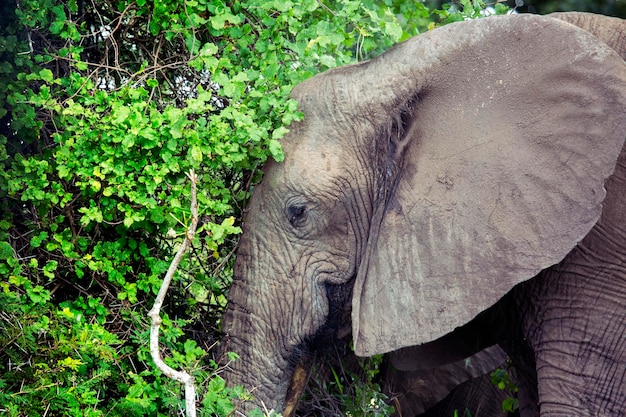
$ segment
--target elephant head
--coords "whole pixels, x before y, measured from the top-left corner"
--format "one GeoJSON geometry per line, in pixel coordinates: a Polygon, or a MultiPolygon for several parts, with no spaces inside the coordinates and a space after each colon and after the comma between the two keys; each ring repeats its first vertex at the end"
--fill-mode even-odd
{"type": "MultiPolygon", "coordinates": [[[[313,341],[337,328],[350,311],[355,353],[362,356],[385,353],[438,340],[494,304],[515,285],[560,262],[592,228],[602,212],[605,180],[612,174],[626,133],[626,65],[614,50],[584,30],[553,18],[519,15],[455,23],[415,37],[371,61],[327,71],[299,85],[292,92],[305,116],[283,140],[284,163],[267,162],[262,183],[253,191],[235,266],[235,275],[223,328],[228,337],[225,349],[240,355],[224,374],[230,384],[243,384],[252,390],[257,404],[282,411],[294,372],[313,341]]],[[[444,356],[442,362],[459,359],[444,356]]]]}

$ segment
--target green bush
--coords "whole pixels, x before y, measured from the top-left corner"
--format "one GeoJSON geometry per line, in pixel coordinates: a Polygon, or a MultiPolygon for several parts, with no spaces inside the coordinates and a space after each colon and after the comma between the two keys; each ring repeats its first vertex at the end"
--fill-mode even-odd
{"type": "MultiPolygon", "coordinates": [[[[269,156],[280,161],[283,157],[278,141],[292,121],[301,119],[296,103],[288,98],[292,86],[320,71],[376,55],[394,43],[426,29],[432,16],[421,3],[343,0],[326,1],[210,0],[107,0],[93,3],[80,0],[15,0],[0,5],[0,285],[0,412],[10,416],[105,416],[173,415],[182,413],[181,387],[155,370],[148,351],[149,325],[146,314],[189,220],[188,186],[184,173],[193,168],[200,178],[198,186],[202,223],[192,250],[180,267],[164,309],[161,341],[170,366],[189,370],[201,386],[202,415],[228,415],[233,409],[230,399],[247,396],[241,389],[229,390],[218,376],[211,348],[219,337],[219,326],[231,277],[232,259],[250,187],[259,180],[259,167],[269,156]]],[[[454,20],[457,15],[446,10],[438,19],[454,20]]]]}

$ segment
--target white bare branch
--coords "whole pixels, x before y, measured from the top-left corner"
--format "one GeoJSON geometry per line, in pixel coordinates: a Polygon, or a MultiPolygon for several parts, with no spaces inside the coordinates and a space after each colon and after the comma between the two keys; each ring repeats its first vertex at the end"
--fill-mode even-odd
{"type": "Polygon", "coordinates": [[[150,350],[152,358],[159,369],[166,375],[171,378],[184,384],[185,388],[186,417],[196,417],[196,395],[193,377],[184,371],[177,371],[165,364],[162,359],[159,347],[159,331],[162,320],[160,316],[160,311],[168,288],[176,270],[186,251],[191,244],[194,237],[198,221],[198,208],[196,196],[196,192],[197,176],[192,169],[187,175],[191,182],[191,211],[192,215],[191,222],[186,232],[185,237],[168,270],[156,298],[153,306],[148,315],[151,319],[150,338],[150,350]]]}

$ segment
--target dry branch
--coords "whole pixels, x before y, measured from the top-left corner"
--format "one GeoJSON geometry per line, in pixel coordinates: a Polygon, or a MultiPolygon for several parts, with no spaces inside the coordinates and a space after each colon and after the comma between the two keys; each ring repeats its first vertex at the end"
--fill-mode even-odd
{"type": "Polygon", "coordinates": [[[160,315],[160,310],[170,283],[175,272],[186,251],[193,241],[198,221],[198,208],[196,196],[196,191],[197,177],[192,169],[187,175],[191,181],[191,209],[192,217],[191,222],[186,232],[185,237],[168,270],[156,298],[153,306],[148,315],[151,319],[150,338],[150,349],[151,355],[158,369],[162,371],[165,375],[184,384],[185,388],[186,417],[196,417],[196,412],[195,404],[196,396],[193,377],[184,371],[177,371],[165,364],[161,356],[158,343],[160,326],[162,322],[160,315]]]}

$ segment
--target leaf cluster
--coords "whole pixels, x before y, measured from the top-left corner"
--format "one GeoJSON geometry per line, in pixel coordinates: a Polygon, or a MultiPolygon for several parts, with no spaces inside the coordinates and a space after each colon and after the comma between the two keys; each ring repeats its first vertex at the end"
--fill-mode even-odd
{"type": "Polygon", "coordinates": [[[502,411],[513,413],[519,408],[519,401],[517,397],[518,389],[517,378],[516,380],[515,370],[509,362],[506,367],[497,369],[490,374],[490,378],[493,385],[499,389],[511,393],[511,395],[503,400],[502,405],[502,411]]]}

